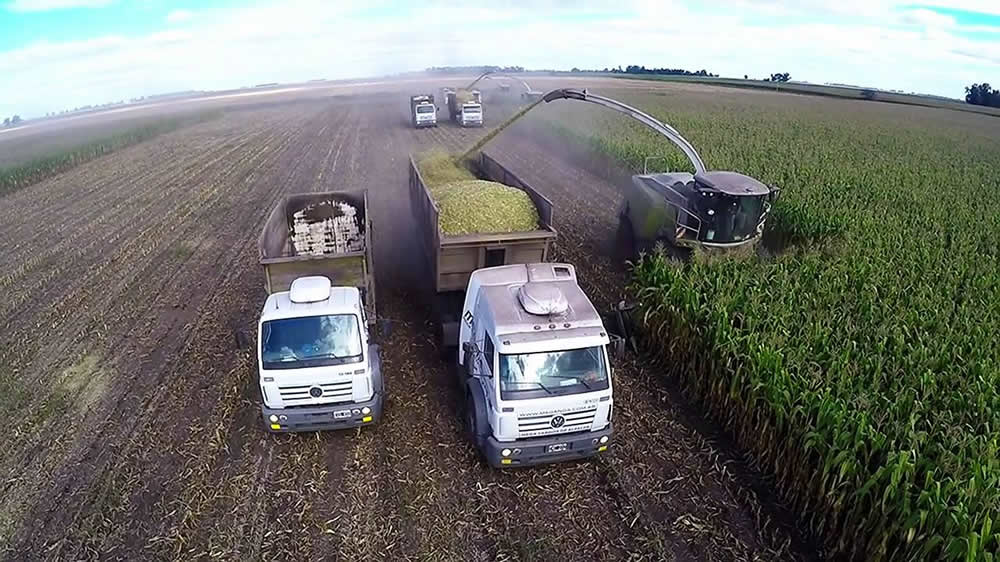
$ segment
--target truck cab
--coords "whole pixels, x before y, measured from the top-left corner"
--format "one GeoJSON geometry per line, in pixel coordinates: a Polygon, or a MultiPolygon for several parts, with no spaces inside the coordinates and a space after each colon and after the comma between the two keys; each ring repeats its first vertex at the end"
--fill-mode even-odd
{"type": "Polygon", "coordinates": [[[312,431],[355,427],[376,422],[382,415],[384,392],[378,346],[370,342],[365,307],[358,287],[334,287],[326,276],[308,276],[294,279],[289,290],[270,294],[259,317],[257,353],[262,404],[261,408],[266,427],[273,432],[312,431]]]}
{"type": "Polygon", "coordinates": [[[483,268],[472,273],[466,293],[459,336],[459,370],[466,395],[466,426],[471,440],[493,467],[524,466],[586,458],[608,450],[612,437],[612,379],[608,352],[609,336],[596,309],[578,285],[574,267],[566,264],[538,263],[483,268]]]}
{"type": "Polygon", "coordinates": [[[481,103],[476,102],[463,103],[462,106],[459,121],[462,127],[483,127],[483,109],[481,103]]]}
{"type": "Polygon", "coordinates": [[[449,110],[449,116],[453,121],[463,127],[477,126],[481,127],[484,123],[481,91],[477,90],[471,90],[461,89],[459,90],[444,90],[445,99],[449,110]]]}
{"type": "Polygon", "coordinates": [[[414,113],[413,117],[414,121],[414,126],[418,128],[425,127],[430,127],[437,126],[436,108],[433,103],[425,102],[414,106],[414,113]]]}
{"type": "Polygon", "coordinates": [[[431,95],[418,95],[410,97],[411,122],[415,128],[430,127],[437,127],[437,108],[434,103],[434,97],[431,95]]]}

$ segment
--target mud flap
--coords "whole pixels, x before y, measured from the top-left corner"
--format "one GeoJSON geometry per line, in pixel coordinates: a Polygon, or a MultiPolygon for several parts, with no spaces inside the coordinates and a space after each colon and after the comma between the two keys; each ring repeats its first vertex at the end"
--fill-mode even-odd
{"type": "Polygon", "coordinates": [[[460,324],[456,321],[446,319],[441,321],[440,327],[439,340],[438,344],[441,358],[446,360],[453,357],[457,360],[457,356],[456,351],[458,347],[458,343],[460,324]]]}

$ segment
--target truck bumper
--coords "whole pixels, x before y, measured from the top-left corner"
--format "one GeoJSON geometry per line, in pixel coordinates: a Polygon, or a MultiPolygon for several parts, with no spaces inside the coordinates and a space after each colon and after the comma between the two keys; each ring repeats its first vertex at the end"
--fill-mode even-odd
{"type": "Polygon", "coordinates": [[[612,442],[613,427],[610,423],[605,429],[596,431],[506,442],[498,441],[490,435],[484,445],[484,455],[491,466],[499,468],[522,467],[587,458],[608,450],[612,442]],[[501,454],[504,449],[509,449],[512,454],[506,457],[501,454]],[[600,441],[607,436],[604,444],[600,441]]]}
{"type": "Polygon", "coordinates": [[[421,128],[436,127],[438,123],[434,122],[428,122],[424,121],[426,122],[419,122],[415,125],[417,129],[418,128],[421,128]]]}
{"type": "Polygon", "coordinates": [[[278,433],[346,429],[375,423],[382,417],[384,393],[375,393],[372,399],[366,402],[333,404],[314,407],[272,409],[262,405],[261,410],[265,426],[271,433],[278,433]],[[272,415],[278,416],[279,420],[276,424],[269,421],[272,415]],[[362,408],[370,408],[370,413],[362,414],[362,408]]]}

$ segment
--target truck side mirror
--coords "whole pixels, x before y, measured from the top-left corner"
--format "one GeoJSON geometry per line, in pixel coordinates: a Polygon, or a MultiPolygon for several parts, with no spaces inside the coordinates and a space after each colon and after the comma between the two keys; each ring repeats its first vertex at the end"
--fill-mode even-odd
{"type": "Polygon", "coordinates": [[[477,378],[482,375],[480,374],[477,369],[475,358],[479,351],[473,342],[468,341],[462,343],[463,359],[463,363],[467,372],[470,377],[477,378]]]}

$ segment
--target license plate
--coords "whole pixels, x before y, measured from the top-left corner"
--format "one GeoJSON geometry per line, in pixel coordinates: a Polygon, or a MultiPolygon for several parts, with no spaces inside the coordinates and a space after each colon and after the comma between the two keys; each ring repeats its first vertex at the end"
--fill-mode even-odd
{"type": "Polygon", "coordinates": [[[556,453],[565,451],[569,448],[567,443],[562,443],[558,444],[548,445],[546,451],[549,453],[556,453]]]}
{"type": "Polygon", "coordinates": [[[348,418],[351,416],[351,412],[346,410],[344,411],[338,411],[334,412],[334,418],[337,419],[341,419],[348,418]]]}

